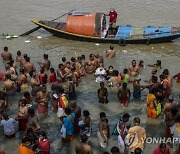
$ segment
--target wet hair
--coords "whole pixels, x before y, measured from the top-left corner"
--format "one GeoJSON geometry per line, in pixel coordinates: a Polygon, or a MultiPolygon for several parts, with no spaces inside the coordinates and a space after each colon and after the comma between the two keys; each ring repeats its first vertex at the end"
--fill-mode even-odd
{"type": "Polygon", "coordinates": [[[52,73],[56,73],[55,72],[54,68],[50,68],[50,72],[52,73]]]}
{"type": "Polygon", "coordinates": [[[25,73],[25,70],[21,68],[20,71],[21,73],[25,73]]]}
{"type": "Polygon", "coordinates": [[[140,124],[140,118],[139,117],[135,117],[134,120],[134,122],[140,124]]]}
{"type": "Polygon", "coordinates": [[[66,61],[66,57],[62,57],[62,61],[65,62],[66,61]]]}
{"type": "Polygon", "coordinates": [[[45,54],[43,55],[44,59],[48,59],[48,54],[45,54]]]}
{"type": "Polygon", "coordinates": [[[28,104],[26,103],[28,102],[24,99],[22,99],[18,102],[20,102],[24,105],[28,104]]]}
{"type": "Polygon", "coordinates": [[[8,46],[4,47],[4,51],[8,51],[8,47],[6,47],[8,46]]]}
{"type": "Polygon", "coordinates": [[[163,74],[162,74],[158,77],[161,79],[165,79],[165,75],[163,74]]]}
{"type": "Polygon", "coordinates": [[[28,108],[28,114],[33,115],[35,115],[35,112],[33,108],[28,108]]]}
{"type": "Polygon", "coordinates": [[[166,144],[165,143],[161,143],[159,146],[160,149],[165,148],[166,148],[166,144]]]}
{"type": "Polygon", "coordinates": [[[60,63],[58,66],[58,68],[60,68],[64,65],[60,63]]]}
{"type": "Polygon", "coordinates": [[[128,69],[124,69],[123,72],[125,74],[127,74],[128,73],[128,69]]]}
{"type": "Polygon", "coordinates": [[[82,60],[82,57],[80,56],[77,57],[78,60],[82,60]]]}
{"type": "Polygon", "coordinates": [[[156,65],[161,66],[161,60],[157,60],[156,65]]]}
{"type": "Polygon", "coordinates": [[[139,147],[135,149],[134,154],[142,154],[142,152],[141,147],[140,149],[139,147]]]}
{"type": "Polygon", "coordinates": [[[99,114],[100,118],[106,117],[106,116],[105,112],[102,112],[99,114]]]}
{"type": "Polygon", "coordinates": [[[75,62],[76,60],[73,56],[71,59],[72,62],[75,62]]]}
{"type": "Polygon", "coordinates": [[[30,77],[33,77],[34,73],[34,71],[30,71],[32,72],[29,72],[30,77]]]}
{"type": "Polygon", "coordinates": [[[102,154],[109,154],[109,152],[105,152],[102,154]]]}
{"type": "Polygon", "coordinates": [[[110,64],[109,68],[113,68],[112,64],[111,66],[110,64]]]}
{"type": "Polygon", "coordinates": [[[21,51],[17,51],[17,55],[20,56],[21,55],[21,51]]]}
{"type": "Polygon", "coordinates": [[[172,103],[174,100],[172,97],[169,97],[168,101],[172,103]]]}
{"type": "Polygon", "coordinates": [[[21,142],[25,144],[25,143],[30,142],[29,138],[27,137],[23,137],[21,141],[21,142]]]}
{"type": "Polygon", "coordinates": [[[27,54],[25,54],[23,56],[25,60],[27,58],[27,54]]]}
{"type": "Polygon", "coordinates": [[[141,60],[140,59],[139,64],[143,64],[144,62],[145,61],[141,60]]]}
{"type": "Polygon", "coordinates": [[[169,75],[169,70],[168,69],[164,69],[163,72],[164,75],[169,75]]]}
{"type": "Polygon", "coordinates": [[[102,80],[100,83],[100,86],[104,86],[104,82],[102,80]]]}
{"type": "Polygon", "coordinates": [[[26,134],[33,133],[33,129],[30,127],[31,128],[27,128],[26,133],[26,134]]]}
{"type": "Polygon", "coordinates": [[[110,45],[110,49],[113,50],[114,48],[114,46],[110,45]]]}
{"type": "Polygon", "coordinates": [[[113,154],[118,153],[120,152],[118,148],[119,147],[113,146],[111,149],[111,153],[113,154]]]}
{"type": "Polygon", "coordinates": [[[123,114],[123,119],[128,118],[130,118],[130,115],[128,113],[124,113],[126,114],[123,114]]]}
{"type": "Polygon", "coordinates": [[[86,143],[88,138],[87,135],[83,134],[85,135],[81,135],[81,141],[84,143],[86,143]]]}
{"type": "Polygon", "coordinates": [[[68,61],[68,62],[65,63],[71,65],[69,64],[72,64],[68,61]]]}
{"type": "Polygon", "coordinates": [[[7,74],[6,77],[6,79],[11,79],[11,75],[9,74],[7,74]]]}
{"type": "Polygon", "coordinates": [[[158,80],[157,76],[155,76],[153,75],[151,79],[152,79],[152,82],[156,83],[158,80]]]}
{"type": "Polygon", "coordinates": [[[85,55],[81,55],[82,60],[85,60],[85,55]]]}
{"type": "Polygon", "coordinates": [[[2,115],[5,120],[7,120],[9,116],[8,115],[7,113],[3,113],[2,115]]]}
{"type": "Polygon", "coordinates": [[[43,130],[42,132],[41,130],[40,135],[44,137],[44,139],[47,139],[47,136],[45,132],[43,130]]]}
{"type": "Polygon", "coordinates": [[[90,56],[90,58],[94,56],[93,54],[90,54],[89,58],[90,56]]]}
{"type": "Polygon", "coordinates": [[[30,93],[28,92],[24,92],[24,97],[30,97],[30,93]]]}
{"type": "Polygon", "coordinates": [[[114,73],[115,76],[118,76],[119,72],[118,70],[115,70],[114,73]]]}
{"type": "Polygon", "coordinates": [[[133,58],[132,63],[136,63],[136,60],[134,59],[133,58]]]}
{"type": "Polygon", "coordinates": [[[44,68],[41,68],[40,71],[40,73],[44,73],[45,69],[44,71],[44,68]]]}
{"type": "Polygon", "coordinates": [[[28,57],[24,60],[26,60],[26,62],[30,62],[30,57],[28,57]]]}
{"type": "Polygon", "coordinates": [[[123,83],[122,87],[123,85],[123,88],[125,88],[127,87],[127,83],[123,83]]]}
{"type": "Polygon", "coordinates": [[[72,111],[71,112],[71,108],[67,107],[65,109],[65,113],[68,115],[70,115],[72,111]]]}

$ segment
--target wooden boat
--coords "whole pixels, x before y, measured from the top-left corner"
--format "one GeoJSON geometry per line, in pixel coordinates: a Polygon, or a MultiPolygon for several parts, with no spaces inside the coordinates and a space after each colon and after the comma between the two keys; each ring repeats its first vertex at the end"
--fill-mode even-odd
{"type": "Polygon", "coordinates": [[[169,42],[176,39],[180,37],[180,27],[167,27],[169,26],[162,27],[146,26],[148,27],[140,28],[134,27],[130,25],[123,25],[117,26],[114,28],[110,28],[108,24],[106,24],[106,16],[102,13],[79,12],[74,12],[69,14],[68,13],[66,23],[60,22],[50,21],[36,20],[32,20],[32,22],[39,26],[43,28],[54,35],[62,38],[74,40],[94,42],[103,43],[108,43],[119,44],[120,46],[124,46],[127,44],[145,44],[158,43],[169,42]]]}

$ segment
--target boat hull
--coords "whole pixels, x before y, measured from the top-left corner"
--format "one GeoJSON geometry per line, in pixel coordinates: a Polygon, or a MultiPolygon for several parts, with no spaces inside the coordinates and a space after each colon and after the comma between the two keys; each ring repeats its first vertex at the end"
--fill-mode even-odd
{"type": "MultiPolygon", "coordinates": [[[[57,29],[53,27],[48,26],[44,24],[43,24],[37,20],[33,20],[32,22],[36,24],[42,28],[49,32],[55,36],[62,38],[73,40],[82,41],[90,42],[103,43],[107,43],[118,44],[122,46],[126,45],[127,44],[149,44],[160,43],[171,42],[171,41],[176,39],[180,37],[180,32],[172,34],[169,34],[165,36],[154,37],[150,37],[146,36],[145,38],[139,38],[133,39],[127,38],[129,39],[123,38],[103,38],[87,36],[80,35],[67,32],[66,31],[57,29]]],[[[153,34],[154,36],[156,35],[154,34],[153,34]]]]}

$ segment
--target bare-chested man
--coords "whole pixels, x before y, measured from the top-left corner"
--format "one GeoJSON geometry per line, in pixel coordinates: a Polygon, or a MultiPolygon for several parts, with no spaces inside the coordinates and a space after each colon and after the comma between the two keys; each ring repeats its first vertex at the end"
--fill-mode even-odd
{"type": "Polygon", "coordinates": [[[35,114],[35,112],[33,108],[29,108],[28,111],[28,119],[27,128],[32,128],[33,130],[36,135],[39,135],[40,131],[39,119],[38,118],[35,114]]]}
{"type": "Polygon", "coordinates": [[[9,60],[13,58],[12,57],[11,53],[8,52],[8,47],[4,47],[4,50],[1,54],[2,59],[5,61],[11,61],[9,60]]]}
{"type": "Polygon", "coordinates": [[[41,90],[39,78],[38,77],[35,73],[31,72],[30,73],[30,78],[31,76],[30,82],[32,89],[31,94],[33,95],[31,96],[36,96],[37,92],[41,90]]]}
{"type": "Polygon", "coordinates": [[[104,66],[104,60],[102,56],[101,57],[98,53],[94,55],[97,65],[97,68],[100,64],[101,62],[104,66]]]}
{"type": "Polygon", "coordinates": [[[16,62],[20,63],[22,59],[21,55],[21,51],[17,51],[16,62]]]}
{"type": "Polygon", "coordinates": [[[91,146],[90,146],[86,143],[88,138],[86,135],[82,135],[81,138],[81,142],[83,142],[79,145],[76,145],[75,149],[76,153],[77,154],[92,154],[92,150],[91,146]]]}
{"type": "Polygon", "coordinates": [[[59,69],[57,69],[57,76],[60,81],[61,82],[65,82],[65,80],[67,73],[65,72],[64,65],[62,64],[60,64],[58,65],[59,69]]]}
{"type": "Polygon", "coordinates": [[[65,70],[64,68],[66,75],[65,79],[66,78],[72,77],[71,65],[70,62],[67,62],[66,65],[65,70]]]}
{"type": "Polygon", "coordinates": [[[20,62],[20,66],[23,68],[25,63],[26,63],[27,54],[24,54],[23,57],[20,62]]]}
{"type": "Polygon", "coordinates": [[[33,71],[35,71],[35,67],[33,63],[30,62],[30,57],[27,57],[26,59],[26,63],[24,64],[24,68],[27,73],[29,73],[33,71]]]}
{"type": "Polygon", "coordinates": [[[95,71],[97,67],[97,63],[95,59],[94,60],[94,55],[92,54],[91,53],[89,58],[84,64],[85,71],[89,74],[95,73],[93,72],[95,71]]]}
{"type": "Polygon", "coordinates": [[[99,130],[97,134],[100,146],[103,148],[107,147],[107,145],[109,134],[109,128],[108,121],[106,117],[106,114],[103,112],[101,112],[100,115],[99,130]]]}
{"type": "Polygon", "coordinates": [[[130,89],[127,87],[127,83],[123,83],[122,87],[119,89],[118,94],[118,98],[121,104],[122,103],[126,108],[128,106],[131,95],[130,89]]]}
{"type": "Polygon", "coordinates": [[[139,72],[139,68],[137,64],[136,66],[136,60],[132,60],[132,63],[130,67],[129,66],[130,75],[133,76],[137,76],[139,72]]]}
{"type": "Polygon", "coordinates": [[[48,54],[44,54],[44,56],[43,56],[45,61],[43,62],[39,62],[37,63],[41,66],[40,67],[45,69],[45,71],[48,71],[50,67],[51,63],[49,59],[48,58],[48,54]]]}
{"type": "Polygon", "coordinates": [[[15,82],[11,80],[11,75],[9,74],[6,75],[6,80],[4,81],[3,88],[6,92],[7,95],[10,96],[14,96],[16,91],[15,86],[15,82]]]}
{"type": "Polygon", "coordinates": [[[38,104],[38,113],[40,114],[49,112],[48,111],[48,103],[50,99],[50,95],[48,91],[46,90],[46,86],[43,86],[41,91],[38,92],[36,98],[36,100],[38,104]]]}
{"type": "Polygon", "coordinates": [[[114,46],[110,45],[110,49],[106,51],[106,57],[111,58],[115,57],[115,51],[114,46]]]}

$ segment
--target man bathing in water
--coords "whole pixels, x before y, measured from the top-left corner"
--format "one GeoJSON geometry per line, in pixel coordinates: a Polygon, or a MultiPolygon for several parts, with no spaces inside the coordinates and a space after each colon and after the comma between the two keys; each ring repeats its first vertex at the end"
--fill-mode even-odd
{"type": "Polygon", "coordinates": [[[137,64],[136,66],[136,60],[132,60],[132,63],[130,67],[129,66],[130,76],[134,76],[133,77],[138,75],[139,71],[139,68],[137,64]]]}
{"type": "Polygon", "coordinates": [[[109,58],[114,58],[115,56],[115,51],[114,46],[110,45],[110,49],[106,51],[106,57],[109,58]]]}
{"type": "Polygon", "coordinates": [[[91,53],[89,58],[84,64],[85,71],[89,74],[95,73],[93,72],[95,71],[97,67],[97,63],[95,59],[94,60],[94,55],[92,54],[91,53]]]}
{"type": "Polygon", "coordinates": [[[25,71],[28,73],[35,71],[35,67],[33,63],[31,62],[30,61],[30,57],[27,57],[26,60],[26,62],[23,67],[24,67],[25,71]]]}
{"type": "Polygon", "coordinates": [[[9,61],[13,58],[12,57],[11,53],[8,52],[8,47],[4,47],[4,50],[1,54],[1,58],[2,56],[3,61],[9,61]]]}
{"type": "Polygon", "coordinates": [[[37,63],[41,66],[40,67],[45,69],[45,71],[48,71],[50,67],[51,63],[49,59],[48,58],[48,54],[44,54],[43,58],[44,56],[44,62],[39,62],[37,63]]]}
{"type": "Polygon", "coordinates": [[[123,83],[122,87],[119,89],[118,94],[118,98],[121,104],[122,103],[126,108],[128,106],[131,95],[130,89],[128,88],[127,87],[127,83],[123,83]]]}
{"type": "Polygon", "coordinates": [[[101,112],[100,115],[99,130],[97,134],[99,141],[100,146],[103,148],[107,147],[107,145],[109,134],[109,127],[107,118],[105,113],[103,112],[101,112]]]}
{"type": "Polygon", "coordinates": [[[88,139],[87,135],[82,135],[81,138],[81,142],[83,142],[79,145],[76,145],[75,149],[76,153],[77,154],[92,154],[92,150],[91,146],[90,146],[86,143],[88,139]]]}

